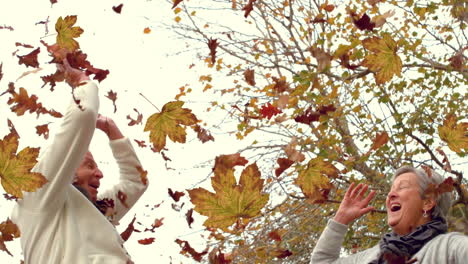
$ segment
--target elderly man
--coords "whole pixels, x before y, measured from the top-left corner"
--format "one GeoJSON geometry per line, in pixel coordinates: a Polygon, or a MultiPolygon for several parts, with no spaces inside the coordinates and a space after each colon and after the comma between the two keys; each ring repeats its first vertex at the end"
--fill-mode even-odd
{"type": "Polygon", "coordinates": [[[49,180],[42,188],[32,193],[26,193],[13,210],[12,219],[18,226],[21,232],[21,244],[26,264],[123,264],[132,263],[114,226],[128,211],[145,191],[147,187],[146,179],[142,179],[139,170],[141,165],[129,140],[125,138],[111,119],[98,115],[99,104],[98,87],[82,72],[69,66],[65,60],[64,65],[66,74],[76,79],[81,85],[76,87],[75,96],[79,103],[71,102],[65,114],[60,128],[50,145],[41,155],[33,171],[43,174],[49,180]],[[118,183],[109,190],[99,193],[100,180],[103,176],[88,148],[96,127],[107,134],[113,154],[120,168],[120,178],[118,183]],[[113,214],[104,216],[95,206],[96,200],[105,198],[113,200],[113,214]],[[126,200],[118,199],[119,194],[126,194],[126,200]]]}

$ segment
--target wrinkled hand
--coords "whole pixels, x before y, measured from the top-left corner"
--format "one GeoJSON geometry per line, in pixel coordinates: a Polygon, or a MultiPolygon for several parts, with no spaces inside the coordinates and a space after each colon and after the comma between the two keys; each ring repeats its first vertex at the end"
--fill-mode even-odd
{"type": "Polygon", "coordinates": [[[368,185],[360,183],[354,189],[354,183],[352,183],[346,193],[343,200],[340,205],[338,210],[334,218],[334,220],[340,223],[347,225],[356,219],[369,212],[375,209],[371,206],[368,206],[373,197],[375,196],[376,192],[372,190],[364,199],[364,195],[368,189],[368,185]]]}
{"type": "Polygon", "coordinates": [[[96,123],[96,128],[101,130],[102,131],[108,136],[110,140],[114,140],[116,139],[123,138],[123,136],[119,129],[115,123],[111,118],[98,114],[97,120],[96,123]]]}

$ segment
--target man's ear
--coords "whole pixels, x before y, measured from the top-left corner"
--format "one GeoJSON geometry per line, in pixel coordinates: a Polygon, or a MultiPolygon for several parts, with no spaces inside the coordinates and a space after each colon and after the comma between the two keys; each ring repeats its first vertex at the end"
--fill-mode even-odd
{"type": "Polygon", "coordinates": [[[429,196],[423,200],[423,210],[428,212],[428,211],[432,210],[435,206],[436,205],[436,201],[435,197],[431,196],[429,196]]]}

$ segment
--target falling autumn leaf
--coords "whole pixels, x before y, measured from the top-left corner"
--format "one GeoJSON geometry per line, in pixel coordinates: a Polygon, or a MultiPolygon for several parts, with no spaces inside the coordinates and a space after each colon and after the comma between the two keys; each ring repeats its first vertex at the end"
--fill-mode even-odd
{"type": "Polygon", "coordinates": [[[295,162],[301,162],[305,160],[305,155],[300,152],[296,150],[297,142],[297,138],[293,136],[289,144],[284,147],[284,150],[289,160],[291,160],[295,162]]]}
{"type": "Polygon", "coordinates": [[[365,12],[360,18],[357,14],[351,13],[351,17],[356,27],[361,30],[367,30],[372,31],[375,27],[375,23],[371,21],[371,19],[365,12]]]}
{"type": "Polygon", "coordinates": [[[337,168],[330,163],[326,161],[319,157],[309,160],[306,168],[300,171],[298,177],[295,182],[301,189],[304,194],[310,202],[314,203],[318,203],[322,202],[327,199],[328,194],[329,190],[333,187],[329,179],[337,177],[339,172],[337,168]]]}
{"type": "Polygon", "coordinates": [[[454,189],[455,182],[452,177],[447,177],[444,181],[437,185],[433,184],[430,184],[424,192],[424,196],[431,196],[438,197],[444,193],[448,192],[449,193],[453,191],[454,189]]]}
{"type": "Polygon", "coordinates": [[[134,217],[127,227],[120,235],[123,241],[127,241],[131,235],[135,230],[134,224],[136,220],[136,216],[134,216],[134,217]]]}
{"type": "Polygon", "coordinates": [[[38,48],[26,55],[22,56],[17,56],[19,59],[19,63],[20,65],[23,64],[28,67],[32,67],[35,68],[39,67],[38,56],[38,55],[40,52],[40,48],[38,48]]]}
{"type": "Polygon", "coordinates": [[[4,251],[11,256],[13,256],[6,247],[5,243],[3,242],[11,241],[15,238],[21,237],[20,236],[20,231],[16,224],[15,224],[9,219],[6,220],[1,223],[0,224],[0,250],[4,251]]]}
{"type": "Polygon", "coordinates": [[[457,153],[461,153],[468,149],[468,122],[461,122],[457,124],[457,119],[455,115],[447,115],[442,125],[438,127],[438,133],[441,139],[446,142],[449,148],[453,151],[457,153]]]}
{"type": "Polygon", "coordinates": [[[246,69],[244,72],[244,76],[245,80],[249,85],[254,86],[256,84],[255,79],[255,70],[253,69],[246,69]]]}
{"type": "Polygon", "coordinates": [[[232,263],[232,258],[231,254],[228,254],[221,252],[222,251],[218,248],[214,248],[209,254],[208,259],[210,264],[228,264],[232,263]]]}
{"type": "Polygon", "coordinates": [[[207,254],[208,252],[208,250],[206,249],[202,252],[198,252],[190,246],[189,242],[184,240],[176,239],[175,242],[182,248],[180,253],[184,255],[189,255],[195,260],[198,262],[199,262],[202,260],[203,256],[207,254]]]}
{"type": "Polygon", "coordinates": [[[37,157],[39,153],[39,148],[34,148],[26,147],[17,154],[16,154],[19,142],[18,139],[18,135],[12,131],[1,140],[0,141],[0,176],[1,184],[6,192],[19,198],[23,198],[23,192],[33,192],[44,185],[48,181],[42,174],[35,172],[31,172],[31,170],[37,162],[37,157]]]}
{"type": "Polygon", "coordinates": [[[141,140],[134,139],[134,140],[138,145],[139,147],[144,148],[148,146],[146,144],[145,141],[141,140]]]}
{"type": "Polygon", "coordinates": [[[216,50],[219,44],[217,41],[217,39],[213,39],[211,37],[208,41],[208,45],[210,52],[211,63],[214,64],[215,64],[216,60],[216,50]]]}
{"type": "Polygon", "coordinates": [[[192,208],[188,210],[186,214],[186,220],[188,224],[189,228],[191,228],[191,224],[194,222],[193,213],[193,208],[192,208]]]}
{"type": "Polygon", "coordinates": [[[272,79],[274,83],[273,90],[277,92],[277,93],[281,93],[286,91],[289,89],[289,85],[287,82],[285,77],[283,76],[279,78],[272,76],[272,79]]]}
{"type": "Polygon", "coordinates": [[[112,7],[113,11],[114,11],[118,14],[121,14],[121,9],[122,11],[123,4],[119,4],[121,5],[115,6],[112,7]]]}
{"type": "Polygon", "coordinates": [[[173,4],[172,8],[173,10],[176,6],[177,8],[177,4],[178,5],[184,0],[173,0],[173,4]]]}
{"type": "Polygon", "coordinates": [[[48,114],[54,117],[58,118],[62,117],[62,114],[53,110],[48,110],[42,106],[42,103],[37,103],[38,97],[35,95],[28,96],[27,90],[21,87],[18,94],[14,91],[14,87],[12,83],[8,86],[10,87],[8,91],[12,96],[7,102],[8,105],[11,105],[11,111],[15,112],[18,116],[22,116],[27,110],[30,113],[36,113],[38,117],[41,114],[48,114]]]}
{"type": "Polygon", "coordinates": [[[171,198],[176,202],[178,202],[183,195],[184,197],[185,193],[183,192],[175,191],[175,192],[170,188],[168,188],[168,193],[171,198]]]}
{"type": "Polygon", "coordinates": [[[273,240],[278,242],[282,241],[282,235],[280,234],[280,230],[276,230],[278,229],[274,230],[268,233],[268,237],[273,240]]]}
{"type": "Polygon", "coordinates": [[[3,63],[0,63],[0,81],[3,77],[3,70],[2,72],[3,63]]]}
{"type": "Polygon", "coordinates": [[[145,238],[147,239],[142,239],[138,240],[138,243],[144,245],[148,245],[153,243],[155,239],[156,238],[145,238]]]}
{"type": "Polygon", "coordinates": [[[388,133],[386,131],[382,131],[384,132],[377,133],[377,135],[375,139],[374,138],[373,143],[372,145],[371,150],[376,150],[387,143],[389,139],[388,133]]]}
{"type": "Polygon", "coordinates": [[[144,185],[147,185],[148,181],[147,176],[148,172],[141,167],[139,166],[137,167],[136,168],[139,173],[140,173],[140,177],[141,181],[144,185]]]}
{"type": "Polygon", "coordinates": [[[148,34],[151,33],[151,29],[149,27],[145,27],[147,28],[144,28],[143,32],[144,34],[148,34]]]}
{"type": "Polygon", "coordinates": [[[166,146],[166,135],[174,142],[185,143],[186,139],[186,130],[183,126],[188,126],[195,125],[198,121],[195,115],[191,111],[190,109],[182,108],[184,102],[180,101],[173,101],[164,105],[160,113],[156,113],[150,116],[147,120],[144,131],[150,131],[150,139],[156,151],[159,152],[166,146]]]}
{"type": "Polygon", "coordinates": [[[214,137],[210,134],[208,130],[205,129],[198,125],[196,125],[192,127],[197,134],[198,139],[203,143],[205,143],[209,141],[214,141],[214,137]]]}
{"type": "Polygon", "coordinates": [[[442,165],[443,163],[443,169],[448,172],[451,172],[452,170],[450,162],[446,153],[439,147],[435,149],[439,154],[443,156],[442,165]]]}
{"type": "Polygon", "coordinates": [[[377,84],[382,84],[386,82],[391,80],[394,75],[401,76],[402,62],[400,58],[396,53],[398,48],[396,43],[391,37],[388,33],[384,33],[383,38],[375,37],[364,39],[362,42],[364,47],[372,53],[367,55],[362,63],[362,65],[369,68],[372,72],[376,73],[375,78],[377,84]]]}
{"type": "Polygon", "coordinates": [[[192,202],[195,205],[194,210],[203,215],[208,216],[208,218],[204,223],[205,227],[226,228],[230,226],[240,219],[247,220],[260,214],[260,210],[265,206],[269,199],[269,194],[262,192],[264,179],[262,179],[256,163],[249,165],[243,171],[237,184],[233,167],[238,163],[232,163],[232,156],[225,156],[222,158],[218,157],[214,169],[214,175],[211,179],[213,188],[215,193],[210,192],[202,188],[196,188],[188,191],[192,202]],[[231,164],[232,166],[226,165],[231,164]]]}
{"type": "Polygon", "coordinates": [[[260,111],[262,118],[266,118],[270,119],[275,115],[282,113],[282,111],[269,103],[266,103],[268,104],[262,106],[260,110],[260,111]]]}
{"type": "Polygon", "coordinates": [[[244,17],[247,18],[251,12],[252,10],[253,12],[253,5],[256,0],[249,0],[249,1],[242,9],[244,12],[245,10],[244,17]]]}
{"type": "Polygon", "coordinates": [[[77,20],[77,16],[66,16],[65,18],[59,17],[56,23],[55,27],[57,34],[58,32],[57,39],[57,43],[59,47],[68,49],[69,51],[73,51],[79,48],[79,44],[74,38],[78,37],[83,33],[83,29],[77,26],[73,26],[77,20]]]}
{"type": "Polygon", "coordinates": [[[36,126],[36,132],[39,136],[43,135],[45,139],[48,139],[49,135],[49,131],[48,124],[43,124],[45,125],[40,125],[36,126]]]}
{"type": "Polygon", "coordinates": [[[275,170],[275,175],[278,177],[295,162],[287,158],[279,158],[278,157],[277,162],[279,166],[280,167],[275,170]]]}
{"type": "Polygon", "coordinates": [[[106,97],[112,101],[114,108],[114,112],[115,114],[117,110],[116,103],[117,97],[117,93],[111,90],[110,90],[106,96],[106,97]]]}
{"type": "Polygon", "coordinates": [[[142,123],[143,116],[138,110],[134,108],[133,110],[137,113],[137,117],[138,118],[134,119],[128,115],[127,114],[127,119],[129,119],[130,120],[128,124],[128,126],[132,126],[137,125],[142,123]]]}

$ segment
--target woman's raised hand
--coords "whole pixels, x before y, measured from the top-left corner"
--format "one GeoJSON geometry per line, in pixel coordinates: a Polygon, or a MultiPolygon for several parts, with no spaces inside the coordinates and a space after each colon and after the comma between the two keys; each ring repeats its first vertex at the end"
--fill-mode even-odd
{"type": "Polygon", "coordinates": [[[373,197],[375,196],[376,192],[372,190],[365,198],[364,196],[368,189],[368,185],[360,183],[354,188],[355,183],[351,183],[351,184],[344,197],[334,218],[334,220],[340,223],[347,225],[356,219],[369,212],[375,209],[371,206],[368,206],[373,197]]]}

